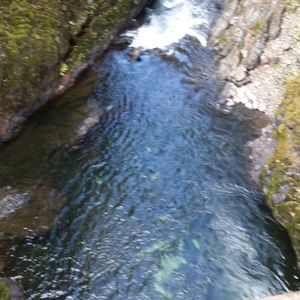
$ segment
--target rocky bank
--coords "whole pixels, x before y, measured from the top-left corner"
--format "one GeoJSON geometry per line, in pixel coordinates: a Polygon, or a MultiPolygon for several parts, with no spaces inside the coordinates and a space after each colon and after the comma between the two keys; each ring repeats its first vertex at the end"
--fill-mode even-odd
{"type": "Polygon", "coordinates": [[[0,143],[5,142],[18,132],[23,122],[35,111],[50,99],[60,94],[73,85],[77,76],[92,63],[97,56],[101,55],[115,36],[127,23],[131,18],[140,12],[147,0],[111,0],[107,1],[95,0],[54,0],[50,1],[44,0],[37,1],[31,0],[2,0],[0,8],[0,143]]]}
{"type": "Polygon", "coordinates": [[[209,43],[215,50],[217,54],[219,68],[217,77],[225,81],[223,92],[217,105],[224,110],[233,110],[236,103],[242,103],[250,109],[255,109],[263,112],[269,120],[269,125],[263,128],[260,137],[250,142],[249,146],[251,150],[250,161],[252,178],[259,184],[266,195],[268,204],[279,222],[287,229],[299,261],[300,261],[300,78],[299,74],[300,64],[300,2],[296,0],[229,0],[211,32],[209,43]]]}

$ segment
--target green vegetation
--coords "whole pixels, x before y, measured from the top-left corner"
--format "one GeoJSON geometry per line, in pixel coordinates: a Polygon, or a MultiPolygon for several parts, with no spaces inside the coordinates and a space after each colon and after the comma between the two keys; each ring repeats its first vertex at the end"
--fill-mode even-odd
{"type": "Polygon", "coordinates": [[[218,43],[221,45],[226,44],[232,41],[232,35],[229,30],[226,30],[219,38],[218,43]]]}
{"type": "Polygon", "coordinates": [[[116,23],[121,23],[125,21],[128,15],[128,12],[140,2],[135,0],[120,0],[118,1],[114,1],[116,4],[112,5],[111,1],[99,1],[92,5],[89,12],[89,17],[91,21],[89,25],[89,30],[82,36],[78,40],[66,62],[70,70],[78,61],[87,56],[92,49],[97,46],[106,41],[118,31],[118,26],[116,26],[116,23]]]}
{"type": "Polygon", "coordinates": [[[60,77],[68,74],[76,64],[84,60],[95,47],[99,47],[99,53],[106,47],[133,10],[142,1],[130,0],[111,0],[107,1],[99,0],[92,1],[80,0],[38,0],[4,0],[1,2],[0,17],[0,139],[7,126],[17,115],[29,115],[42,95],[47,91],[53,90],[60,77]]]}
{"type": "Polygon", "coordinates": [[[42,0],[40,1],[18,0],[5,0],[1,2],[0,35],[0,119],[10,118],[18,112],[27,110],[40,96],[44,92],[59,78],[59,62],[62,61],[69,48],[69,40],[80,30],[82,21],[86,15],[86,1],[81,0],[75,5],[70,1],[55,0],[51,1],[42,0]]]}
{"type": "Polygon", "coordinates": [[[279,113],[283,119],[282,123],[278,126],[275,134],[277,138],[277,145],[274,153],[261,175],[261,179],[264,185],[268,185],[268,202],[276,218],[287,228],[299,260],[300,258],[300,75],[289,81],[286,88],[286,95],[279,113]]]}
{"type": "Polygon", "coordinates": [[[256,22],[256,23],[251,29],[252,32],[255,36],[258,33],[262,32],[267,25],[267,20],[262,18],[260,19],[256,22]]]}
{"type": "Polygon", "coordinates": [[[299,0],[287,0],[284,2],[284,6],[285,10],[292,12],[294,11],[300,7],[300,3],[299,0]]]}
{"type": "Polygon", "coordinates": [[[60,66],[60,75],[62,76],[66,75],[69,71],[69,68],[67,64],[66,63],[62,63],[60,66]]]}
{"type": "Polygon", "coordinates": [[[0,300],[8,300],[9,292],[9,290],[7,286],[3,284],[0,284],[0,300]]]}
{"type": "Polygon", "coordinates": [[[290,125],[288,126],[292,129],[291,131],[293,139],[297,148],[298,152],[300,151],[300,75],[298,75],[298,76],[289,82],[287,86],[287,96],[284,102],[284,117],[285,121],[290,125]]]}
{"type": "Polygon", "coordinates": [[[278,70],[279,71],[283,71],[284,69],[284,65],[281,63],[277,63],[273,65],[274,69],[278,70]]]}

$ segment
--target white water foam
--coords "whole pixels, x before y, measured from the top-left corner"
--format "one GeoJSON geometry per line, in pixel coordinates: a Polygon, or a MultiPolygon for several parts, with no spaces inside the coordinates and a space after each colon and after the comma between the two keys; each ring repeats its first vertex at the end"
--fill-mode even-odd
{"type": "Polygon", "coordinates": [[[178,42],[187,35],[197,38],[202,45],[205,46],[207,41],[206,33],[199,28],[202,26],[207,27],[209,22],[207,13],[203,9],[199,3],[193,3],[192,0],[160,0],[158,3],[154,13],[149,16],[149,22],[138,29],[134,31],[130,31],[125,34],[133,39],[130,46],[136,48],[140,47],[145,49],[164,48],[178,42]]]}

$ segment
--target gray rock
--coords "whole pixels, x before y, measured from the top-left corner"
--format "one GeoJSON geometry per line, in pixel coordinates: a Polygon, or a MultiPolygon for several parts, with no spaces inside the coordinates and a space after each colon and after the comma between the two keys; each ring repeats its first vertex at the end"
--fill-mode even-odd
{"type": "Polygon", "coordinates": [[[223,34],[226,29],[229,25],[230,21],[235,15],[239,5],[239,0],[233,0],[231,1],[227,1],[229,2],[225,5],[225,9],[222,14],[222,15],[216,22],[213,29],[210,33],[209,40],[209,45],[214,46],[219,43],[219,39],[223,34]]]}
{"type": "Polygon", "coordinates": [[[233,71],[230,75],[230,76],[234,81],[239,82],[240,82],[246,79],[247,75],[247,71],[245,67],[243,66],[239,66],[238,68],[233,71]]]}
{"type": "Polygon", "coordinates": [[[261,65],[265,65],[269,64],[270,60],[270,57],[266,54],[265,53],[261,55],[260,59],[260,63],[261,65]]]}
{"type": "Polygon", "coordinates": [[[288,184],[287,184],[280,186],[280,187],[278,191],[278,193],[285,194],[283,195],[287,194],[287,193],[291,188],[292,187],[288,184]]]}
{"type": "Polygon", "coordinates": [[[269,59],[269,63],[270,65],[274,65],[279,63],[279,58],[275,56],[274,57],[270,57],[269,59]]]}
{"type": "Polygon", "coordinates": [[[247,90],[246,88],[245,95],[250,101],[255,102],[257,101],[257,98],[255,94],[248,88],[247,90]]]}
{"type": "Polygon", "coordinates": [[[272,196],[272,200],[274,204],[276,204],[280,203],[284,201],[286,197],[285,194],[281,193],[274,193],[272,196]]]}
{"type": "Polygon", "coordinates": [[[237,26],[239,22],[239,18],[240,17],[236,16],[232,18],[229,22],[230,25],[233,26],[237,26]]]}
{"type": "Polygon", "coordinates": [[[248,76],[247,70],[244,66],[240,65],[240,66],[236,68],[236,69],[232,71],[229,77],[229,80],[233,82],[233,83],[239,87],[246,84],[250,82],[250,78],[248,76]]]}
{"type": "Polygon", "coordinates": [[[20,284],[19,284],[13,280],[8,278],[0,278],[0,284],[1,284],[7,287],[9,291],[8,300],[23,300],[25,299],[24,295],[24,291],[20,284]]]}
{"type": "Polygon", "coordinates": [[[279,34],[281,29],[282,17],[284,10],[284,5],[282,1],[277,1],[276,7],[273,13],[269,23],[269,39],[275,39],[279,34]]]}
{"type": "Polygon", "coordinates": [[[241,58],[241,53],[239,47],[237,47],[235,46],[226,57],[221,60],[220,63],[218,72],[217,76],[221,79],[227,79],[231,72],[239,65],[241,58]]]}
{"type": "Polygon", "coordinates": [[[268,37],[267,34],[263,33],[257,38],[253,45],[250,49],[246,58],[244,64],[248,70],[253,70],[258,64],[260,60],[260,57],[263,52],[264,49],[267,42],[268,37]]]}
{"type": "MultiPolygon", "coordinates": [[[[251,163],[251,168],[250,170],[252,179],[259,184],[259,175],[264,166],[267,162],[275,149],[276,145],[276,140],[274,139],[269,140],[269,136],[271,135],[273,129],[272,125],[269,125],[263,129],[259,137],[249,142],[248,142],[247,146],[251,149],[251,155],[253,156],[253,160],[251,163]]],[[[264,182],[262,186],[263,192],[267,195],[269,188],[268,184],[271,173],[268,169],[264,177],[264,182]]]]}
{"type": "Polygon", "coordinates": [[[128,55],[129,58],[133,60],[137,60],[135,61],[142,59],[140,58],[141,54],[141,48],[137,47],[139,48],[132,48],[128,55]]]}
{"type": "Polygon", "coordinates": [[[283,51],[287,51],[291,49],[291,45],[288,43],[283,43],[282,42],[281,47],[283,51]]]}
{"type": "Polygon", "coordinates": [[[226,99],[230,98],[234,98],[235,97],[237,93],[237,89],[235,85],[233,83],[229,82],[224,86],[224,88],[221,94],[221,98],[226,99]]]}
{"type": "Polygon", "coordinates": [[[94,101],[93,97],[87,104],[85,109],[83,109],[82,114],[85,117],[81,120],[78,120],[77,129],[74,130],[75,134],[74,139],[71,143],[72,147],[73,145],[78,143],[81,139],[85,137],[85,136],[91,129],[97,125],[100,119],[101,115],[101,109],[100,105],[98,101],[94,101]]]}
{"type": "MultiPolygon", "coordinates": [[[[30,196],[29,193],[20,193],[16,192],[16,193],[6,195],[6,196],[1,197],[1,194],[0,197],[0,219],[2,219],[12,214],[17,210],[23,206],[30,200],[30,196]]],[[[8,191],[11,189],[5,189],[8,191]]]]}

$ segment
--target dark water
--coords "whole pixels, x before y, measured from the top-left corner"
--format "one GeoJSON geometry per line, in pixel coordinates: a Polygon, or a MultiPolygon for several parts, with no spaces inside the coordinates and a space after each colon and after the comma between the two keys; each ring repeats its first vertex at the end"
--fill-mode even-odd
{"type": "Polygon", "coordinates": [[[105,61],[95,66],[96,84],[90,85],[90,80],[84,81],[71,93],[39,113],[17,142],[6,149],[6,163],[1,160],[2,174],[14,174],[18,179],[30,177],[54,186],[68,199],[68,203],[60,215],[50,235],[10,247],[5,275],[18,277],[25,286],[28,299],[190,299],[213,300],[236,300],[256,297],[299,287],[294,255],[286,234],[273,219],[264,204],[264,200],[248,179],[245,143],[257,133],[257,115],[241,108],[230,114],[225,114],[217,110],[214,105],[218,94],[217,84],[213,79],[213,54],[195,38],[187,37],[170,50],[150,50],[143,53],[139,62],[128,58],[129,49],[111,51],[105,61]],[[101,119],[78,146],[47,153],[50,126],[64,130],[64,116],[75,116],[79,106],[95,102],[101,104],[101,119]],[[41,149],[36,155],[22,150],[22,143],[28,145],[30,140],[33,149],[41,149]],[[89,97],[76,95],[85,90],[91,91],[89,97]]]}

